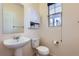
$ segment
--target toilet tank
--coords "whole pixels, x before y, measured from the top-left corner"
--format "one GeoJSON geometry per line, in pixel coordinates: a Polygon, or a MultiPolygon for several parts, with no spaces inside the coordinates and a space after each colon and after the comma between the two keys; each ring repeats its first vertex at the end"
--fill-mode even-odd
{"type": "Polygon", "coordinates": [[[32,38],[32,48],[37,48],[39,45],[40,38],[32,38]]]}

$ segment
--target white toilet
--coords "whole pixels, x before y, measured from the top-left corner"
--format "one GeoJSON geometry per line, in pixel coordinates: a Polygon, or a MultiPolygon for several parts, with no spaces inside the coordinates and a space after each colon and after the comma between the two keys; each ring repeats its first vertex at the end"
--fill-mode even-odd
{"type": "Polygon", "coordinates": [[[38,38],[32,38],[32,48],[37,51],[37,55],[42,56],[48,56],[49,54],[49,48],[45,46],[39,46],[40,39],[38,38]]]}

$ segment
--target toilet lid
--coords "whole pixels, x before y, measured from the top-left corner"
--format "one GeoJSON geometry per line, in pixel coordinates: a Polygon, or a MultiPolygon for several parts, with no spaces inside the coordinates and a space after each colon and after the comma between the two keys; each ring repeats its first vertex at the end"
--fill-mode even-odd
{"type": "Polygon", "coordinates": [[[47,47],[43,46],[39,46],[38,48],[37,46],[37,50],[43,52],[48,52],[49,50],[47,47]]]}

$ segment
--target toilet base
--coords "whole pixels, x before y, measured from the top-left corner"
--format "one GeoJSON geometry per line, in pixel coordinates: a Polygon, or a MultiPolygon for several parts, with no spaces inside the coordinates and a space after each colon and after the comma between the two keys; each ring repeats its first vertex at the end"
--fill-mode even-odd
{"type": "Polygon", "coordinates": [[[49,55],[44,55],[36,54],[36,56],[51,56],[49,55]]]}
{"type": "Polygon", "coordinates": [[[49,56],[49,54],[45,55],[39,54],[37,51],[36,56],[49,56]]]}
{"type": "Polygon", "coordinates": [[[34,54],[32,55],[35,56],[51,56],[49,54],[47,55],[41,55],[38,53],[39,52],[35,50],[34,54]]]}

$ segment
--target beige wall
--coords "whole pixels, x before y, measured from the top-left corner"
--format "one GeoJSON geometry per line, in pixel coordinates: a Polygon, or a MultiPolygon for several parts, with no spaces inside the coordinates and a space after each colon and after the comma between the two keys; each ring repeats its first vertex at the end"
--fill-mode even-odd
{"type": "Polygon", "coordinates": [[[48,12],[47,8],[47,4],[40,4],[40,8],[39,12],[40,10],[41,20],[41,26],[40,31],[41,29],[40,33],[41,37],[41,44],[44,45],[48,46],[50,50],[50,54],[53,55],[78,55],[79,57],[79,45],[78,47],[79,43],[79,22],[78,24],[79,20],[79,4],[75,3],[77,4],[72,3],[74,4],[63,4],[62,20],[62,28],[60,27],[48,27],[48,18],[46,17],[48,17],[47,13],[48,15],[47,11],[48,12]],[[62,38],[62,46],[53,46],[55,45],[51,42],[54,40],[61,40],[62,38]]]}
{"type": "Polygon", "coordinates": [[[53,44],[53,40],[59,40],[60,42],[61,38],[61,27],[48,27],[48,11],[47,4],[43,3],[44,4],[40,4],[40,10],[39,8],[41,19],[41,23],[40,32],[41,40],[41,44],[46,46],[49,47],[50,51],[51,56],[52,55],[57,53],[57,51],[58,49],[59,51],[59,47],[55,47],[53,44]],[[55,52],[54,53],[54,51],[55,51],[55,52]],[[57,49],[57,50],[56,50],[56,49],[57,49]]]}
{"type": "Polygon", "coordinates": [[[77,3],[73,4],[75,3],[71,4],[63,4],[63,21],[62,32],[63,46],[62,50],[63,48],[62,53],[64,55],[78,55],[79,57],[79,45],[78,47],[79,43],[79,22],[78,24],[79,18],[79,4],[77,3]]]}
{"type": "Polygon", "coordinates": [[[24,26],[25,24],[24,28],[25,26],[24,33],[27,37],[33,38],[34,37],[39,37],[39,29],[29,29],[28,26],[27,22],[28,23],[27,21],[31,19],[27,19],[27,14],[29,10],[33,8],[38,12],[38,7],[37,6],[39,5],[35,4],[30,4],[26,3],[28,4],[24,4],[24,12],[25,10],[24,14],[25,15],[24,18],[25,16],[24,20],[25,22],[24,26]]]}

